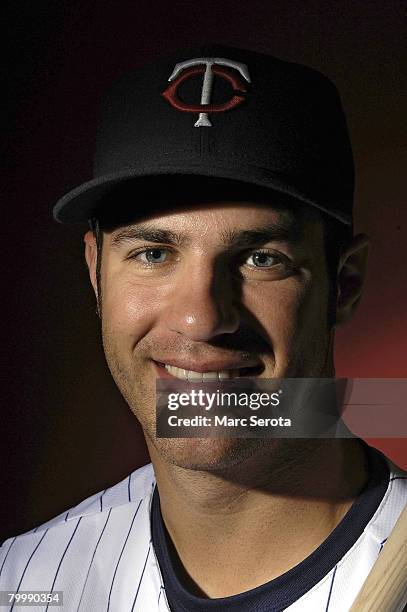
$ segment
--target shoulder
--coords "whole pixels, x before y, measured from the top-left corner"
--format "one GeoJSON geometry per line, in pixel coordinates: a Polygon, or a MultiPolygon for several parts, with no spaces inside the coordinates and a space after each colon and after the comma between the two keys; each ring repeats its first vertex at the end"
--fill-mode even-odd
{"type": "Polygon", "coordinates": [[[376,451],[386,463],[389,470],[389,479],[387,488],[382,500],[376,512],[369,523],[368,528],[371,535],[375,540],[380,542],[381,548],[389,536],[400,515],[407,503],[407,471],[398,466],[389,458],[376,449],[376,451]]]}
{"type": "Polygon", "coordinates": [[[109,541],[122,540],[131,527],[137,528],[138,537],[144,539],[149,537],[149,513],[152,494],[155,483],[155,476],[151,463],[133,472],[120,482],[87,498],[78,504],[43,524],[23,534],[7,539],[0,549],[0,583],[7,579],[7,588],[18,587],[18,578],[26,574],[28,565],[32,568],[37,567],[36,571],[42,571],[45,566],[58,567],[57,559],[61,561],[68,548],[75,549],[74,557],[77,561],[91,554],[104,530],[108,530],[112,536],[109,541]]]}
{"type": "Polygon", "coordinates": [[[368,495],[362,494],[355,502],[343,521],[347,521],[346,530],[341,530],[341,538],[350,539],[354,530],[355,518],[358,525],[359,535],[355,541],[317,584],[308,591],[287,609],[293,612],[310,612],[319,609],[345,610],[350,608],[363,583],[382,550],[407,502],[407,472],[396,465],[380,451],[365,444],[370,459],[371,477],[368,495]],[[352,524],[346,519],[353,513],[352,524]],[[371,506],[372,498],[377,498],[372,508],[371,506]]]}

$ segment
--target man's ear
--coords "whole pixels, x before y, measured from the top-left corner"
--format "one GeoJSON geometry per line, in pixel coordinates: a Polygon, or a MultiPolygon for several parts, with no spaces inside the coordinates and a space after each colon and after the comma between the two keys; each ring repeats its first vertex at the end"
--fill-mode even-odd
{"type": "Polygon", "coordinates": [[[370,238],[364,234],[357,234],[352,240],[342,253],[339,260],[337,280],[336,324],[339,325],[344,323],[352,317],[361,298],[365,276],[366,276],[368,256],[370,244],[370,238]]]}
{"type": "Polygon", "coordinates": [[[88,231],[84,236],[85,250],[85,257],[89,272],[90,280],[94,290],[97,301],[98,299],[98,291],[96,270],[97,268],[97,248],[96,239],[92,231],[88,231]]]}

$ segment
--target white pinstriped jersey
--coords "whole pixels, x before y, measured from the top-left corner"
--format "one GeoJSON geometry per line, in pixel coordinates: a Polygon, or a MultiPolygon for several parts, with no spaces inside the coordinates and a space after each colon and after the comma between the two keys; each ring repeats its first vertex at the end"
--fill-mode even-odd
{"type": "MultiPolygon", "coordinates": [[[[152,465],[148,464],[132,473],[124,480],[112,487],[85,500],[75,507],[31,531],[5,541],[0,551],[0,590],[13,591],[63,591],[63,607],[50,607],[50,610],[69,612],[168,612],[169,608],[161,574],[151,539],[150,512],[155,479],[152,465]]],[[[348,610],[382,548],[407,501],[407,474],[387,459],[390,470],[389,483],[383,499],[361,536],[330,572],[303,596],[286,609],[293,612],[344,612],[348,610]]],[[[28,611],[41,612],[49,608],[37,605],[24,607],[28,611]]]]}

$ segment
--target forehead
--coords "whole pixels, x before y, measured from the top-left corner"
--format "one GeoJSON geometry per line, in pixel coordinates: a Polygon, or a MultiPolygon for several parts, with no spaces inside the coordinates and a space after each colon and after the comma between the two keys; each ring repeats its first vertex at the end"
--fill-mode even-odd
{"type": "Polygon", "coordinates": [[[197,204],[192,201],[188,207],[184,206],[139,215],[127,223],[122,223],[108,231],[111,246],[117,247],[135,240],[150,240],[154,242],[168,242],[182,246],[190,244],[206,245],[249,246],[254,243],[265,243],[273,241],[292,243],[299,243],[304,241],[306,237],[313,242],[320,243],[321,225],[316,217],[296,213],[291,209],[278,205],[272,206],[270,202],[240,201],[213,201],[197,204]]]}
{"type": "Polygon", "coordinates": [[[113,231],[120,227],[147,222],[158,225],[163,223],[180,226],[194,223],[198,227],[215,227],[221,223],[225,226],[278,222],[302,227],[306,221],[318,221],[320,217],[316,209],[284,194],[264,188],[235,181],[205,177],[179,176],[161,176],[154,179],[147,177],[126,183],[109,194],[99,203],[98,216],[100,227],[106,232],[113,231]]]}
{"type": "Polygon", "coordinates": [[[184,228],[193,231],[195,227],[199,231],[205,228],[216,231],[222,228],[252,225],[273,224],[287,227],[301,224],[301,220],[297,218],[288,210],[272,206],[268,203],[260,203],[238,200],[234,201],[214,200],[206,202],[195,202],[192,198],[189,203],[173,204],[164,209],[154,210],[153,206],[149,211],[141,212],[128,218],[127,222],[123,222],[112,228],[113,232],[121,227],[142,225],[146,223],[152,226],[159,226],[163,225],[180,229],[184,228]]]}

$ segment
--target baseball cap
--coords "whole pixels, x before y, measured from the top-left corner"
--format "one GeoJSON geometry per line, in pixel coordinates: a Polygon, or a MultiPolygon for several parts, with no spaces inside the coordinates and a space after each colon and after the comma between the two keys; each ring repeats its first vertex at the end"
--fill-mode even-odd
{"type": "MultiPolygon", "coordinates": [[[[96,217],[101,201],[118,187],[139,180],[144,187],[149,176],[155,183],[158,177],[195,177],[198,189],[200,177],[211,177],[269,189],[315,207],[346,224],[351,224],[354,186],[354,166],[346,121],[337,89],[329,79],[314,69],[254,51],[217,45],[205,45],[194,49],[178,52],[136,71],[123,75],[107,92],[102,99],[99,125],[97,135],[93,177],[63,196],[54,207],[54,218],[60,222],[83,222],[96,217]]],[[[134,206],[146,206],[145,202],[134,206]]]]}

